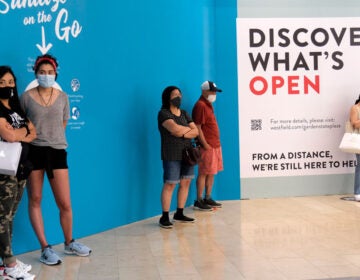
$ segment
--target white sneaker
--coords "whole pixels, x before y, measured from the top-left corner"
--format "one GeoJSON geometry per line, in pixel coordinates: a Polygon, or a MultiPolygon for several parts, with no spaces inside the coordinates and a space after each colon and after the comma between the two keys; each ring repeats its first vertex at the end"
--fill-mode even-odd
{"type": "Polygon", "coordinates": [[[21,261],[18,259],[16,261],[17,263],[23,271],[27,272],[31,271],[32,267],[30,264],[26,264],[21,261]]]}
{"type": "Polygon", "coordinates": [[[4,271],[4,274],[1,276],[3,280],[13,280],[17,279],[28,280],[33,280],[35,279],[35,275],[29,273],[24,271],[18,264],[14,267],[6,267],[4,271]]]}
{"type": "MultiPolygon", "coordinates": [[[[29,272],[32,268],[33,267],[29,264],[26,264],[17,259],[16,262],[19,266],[19,268],[23,270],[25,272],[29,272]]],[[[2,263],[0,266],[0,276],[3,276],[4,275],[5,267],[2,263]]]]}
{"type": "Polygon", "coordinates": [[[356,194],[354,195],[355,201],[360,201],[360,194],[356,194]]]}

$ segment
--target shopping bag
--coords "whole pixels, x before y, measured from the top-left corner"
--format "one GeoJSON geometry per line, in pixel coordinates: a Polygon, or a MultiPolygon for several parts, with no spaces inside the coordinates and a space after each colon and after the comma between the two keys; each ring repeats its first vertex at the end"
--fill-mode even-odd
{"type": "Polygon", "coordinates": [[[339,149],[344,152],[351,153],[355,153],[360,154],[360,134],[356,133],[345,132],[341,141],[340,146],[339,144],[339,149]]]}
{"type": "Polygon", "coordinates": [[[14,142],[12,143],[8,142],[0,141],[0,174],[6,175],[10,175],[14,176],[16,175],[20,159],[22,148],[22,146],[20,142],[14,142]]]}

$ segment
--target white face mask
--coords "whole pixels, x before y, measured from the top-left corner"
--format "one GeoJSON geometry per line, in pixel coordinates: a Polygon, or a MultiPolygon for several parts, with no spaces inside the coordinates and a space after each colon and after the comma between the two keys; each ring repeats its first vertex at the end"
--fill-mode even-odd
{"type": "Polygon", "coordinates": [[[53,86],[55,82],[55,75],[43,75],[39,74],[38,76],[37,74],[37,79],[40,86],[44,88],[49,88],[53,86]]]}
{"type": "Polygon", "coordinates": [[[216,98],[216,95],[212,94],[210,95],[208,95],[207,100],[211,103],[215,102],[216,98]]]}

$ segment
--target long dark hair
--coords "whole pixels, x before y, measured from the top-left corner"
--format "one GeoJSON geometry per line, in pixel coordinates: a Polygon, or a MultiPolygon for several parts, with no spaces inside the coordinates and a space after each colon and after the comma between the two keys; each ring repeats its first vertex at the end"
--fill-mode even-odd
{"type": "Polygon", "coordinates": [[[181,91],[178,87],[174,86],[168,86],[163,90],[162,97],[162,105],[161,109],[170,109],[170,100],[171,92],[176,89],[181,93],[181,91]]]}
{"type": "MultiPolygon", "coordinates": [[[[18,94],[17,88],[16,77],[14,73],[10,67],[8,66],[0,66],[0,79],[6,74],[8,73],[12,75],[14,78],[15,86],[13,90],[13,94],[9,99],[9,104],[12,110],[19,114],[20,116],[28,121],[24,112],[22,108],[21,107],[18,94]]],[[[0,101],[0,107],[1,105],[4,109],[6,107],[0,101]]]]}
{"type": "Polygon", "coordinates": [[[360,102],[360,94],[359,96],[355,102],[355,105],[360,102]]]}

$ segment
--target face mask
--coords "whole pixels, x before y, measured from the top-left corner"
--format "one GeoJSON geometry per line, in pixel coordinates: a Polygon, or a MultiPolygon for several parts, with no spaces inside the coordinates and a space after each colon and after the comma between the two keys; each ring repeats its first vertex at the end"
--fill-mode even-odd
{"type": "Polygon", "coordinates": [[[55,75],[37,75],[37,79],[40,86],[44,88],[48,88],[53,86],[55,82],[55,75]]]}
{"type": "Polygon", "coordinates": [[[216,95],[215,95],[211,94],[213,95],[208,95],[207,100],[211,103],[215,102],[216,98],[216,95]]]}
{"type": "Polygon", "coordinates": [[[0,99],[8,99],[13,96],[13,89],[15,88],[11,87],[1,87],[0,90],[0,99]]]}
{"type": "Polygon", "coordinates": [[[171,98],[170,102],[172,105],[178,108],[180,108],[181,103],[181,99],[180,97],[176,97],[172,99],[171,98]]]}

